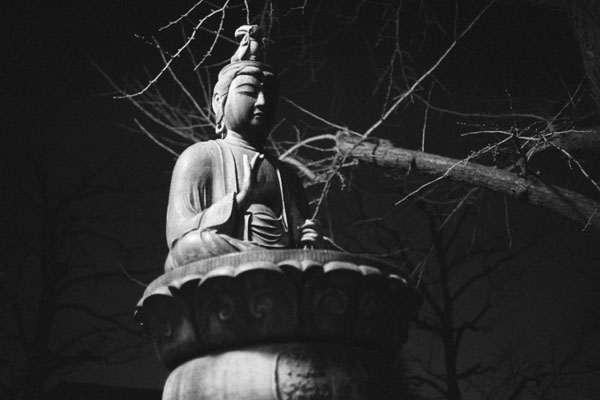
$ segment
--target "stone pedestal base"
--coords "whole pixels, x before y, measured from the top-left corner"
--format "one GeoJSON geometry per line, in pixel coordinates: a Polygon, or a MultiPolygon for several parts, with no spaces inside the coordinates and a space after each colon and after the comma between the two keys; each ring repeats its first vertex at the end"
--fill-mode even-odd
{"type": "Polygon", "coordinates": [[[165,386],[163,400],[359,400],[369,400],[402,399],[401,378],[395,372],[392,360],[378,352],[356,347],[321,343],[285,343],[279,344],[247,347],[242,349],[203,356],[184,363],[172,371],[165,386]]]}
{"type": "Polygon", "coordinates": [[[397,269],[376,259],[325,250],[265,250],[231,254],[204,260],[167,272],[149,285],[138,305],[136,317],[153,341],[160,359],[172,372],[165,387],[164,400],[367,400],[404,399],[400,387],[401,377],[394,372],[393,361],[406,337],[409,321],[418,312],[419,300],[414,288],[397,269]]]}

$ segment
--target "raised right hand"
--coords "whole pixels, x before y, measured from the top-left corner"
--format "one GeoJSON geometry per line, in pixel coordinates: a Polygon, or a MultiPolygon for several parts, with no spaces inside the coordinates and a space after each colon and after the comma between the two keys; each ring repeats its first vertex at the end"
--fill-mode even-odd
{"type": "Polygon", "coordinates": [[[264,155],[259,153],[254,156],[250,162],[246,154],[243,155],[243,177],[239,193],[236,194],[236,202],[240,208],[246,208],[249,202],[252,197],[252,193],[256,186],[259,167],[261,162],[264,159],[264,155]]]}

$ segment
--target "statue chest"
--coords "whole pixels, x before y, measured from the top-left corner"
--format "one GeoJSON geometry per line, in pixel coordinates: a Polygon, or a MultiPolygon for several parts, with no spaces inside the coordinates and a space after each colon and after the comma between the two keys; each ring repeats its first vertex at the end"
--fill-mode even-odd
{"type": "MultiPolygon", "coordinates": [[[[271,161],[265,158],[260,163],[256,178],[256,185],[252,188],[250,204],[261,204],[266,206],[273,210],[276,215],[280,215],[282,211],[282,197],[277,169],[271,161]]],[[[237,177],[239,186],[243,181],[244,177],[243,162],[243,154],[246,154],[250,160],[258,153],[247,150],[242,150],[234,152],[237,177]]]]}

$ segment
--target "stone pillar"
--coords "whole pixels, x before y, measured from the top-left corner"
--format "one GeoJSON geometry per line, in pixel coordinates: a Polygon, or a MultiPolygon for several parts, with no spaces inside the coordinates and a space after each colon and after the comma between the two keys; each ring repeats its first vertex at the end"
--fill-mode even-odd
{"type": "Polygon", "coordinates": [[[265,250],[230,254],[196,262],[166,273],[149,285],[136,309],[136,318],[152,338],[160,359],[171,372],[164,389],[163,400],[272,400],[403,399],[402,379],[396,367],[399,350],[407,335],[408,321],[415,316],[420,302],[415,290],[393,267],[375,259],[326,250],[298,250],[265,250]]]}

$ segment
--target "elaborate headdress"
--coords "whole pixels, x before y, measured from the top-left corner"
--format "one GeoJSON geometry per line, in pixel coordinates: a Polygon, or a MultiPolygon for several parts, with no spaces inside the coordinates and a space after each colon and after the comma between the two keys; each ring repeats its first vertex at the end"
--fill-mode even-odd
{"type": "Polygon", "coordinates": [[[217,134],[223,134],[225,128],[223,124],[223,113],[229,87],[234,78],[242,73],[247,73],[251,74],[268,72],[273,74],[272,67],[264,63],[264,49],[262,29],[256,25],[245,25],[238,28],[235,33],[235,37],[239,43],[239,47],[231,58],[230,64],[226,65],[219,73],[217,82],[213,91],[212,108],[215,114],[216,130],[217,134]]]}

